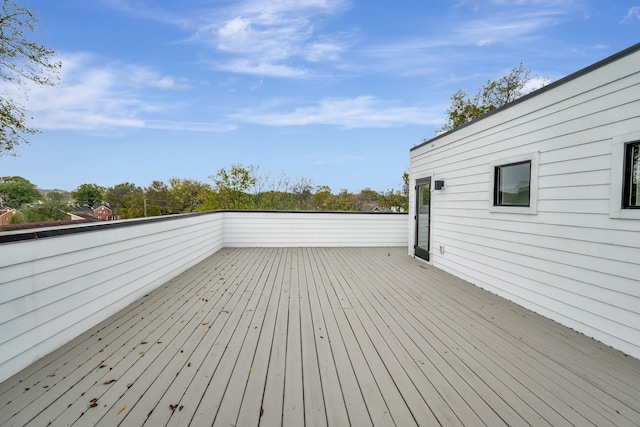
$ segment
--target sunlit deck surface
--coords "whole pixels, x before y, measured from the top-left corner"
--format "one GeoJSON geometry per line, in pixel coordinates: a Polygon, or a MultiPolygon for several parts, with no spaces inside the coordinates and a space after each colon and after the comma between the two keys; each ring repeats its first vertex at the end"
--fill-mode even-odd
{"type": "Polygon", "coordinates": [[[640,361],[612,349],[406,255],[406,248],[264,248],[256,249],[224,249],[0,385],[0,425],[246,426],[359,425],[401,426],[592,425],[637,425],[640,421],[640,361]]]}

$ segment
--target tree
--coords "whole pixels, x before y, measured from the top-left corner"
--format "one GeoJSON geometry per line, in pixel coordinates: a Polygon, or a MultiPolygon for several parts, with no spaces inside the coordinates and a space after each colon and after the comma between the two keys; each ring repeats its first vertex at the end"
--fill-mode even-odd
{"type": "Polygon", "coordinates": [[[55,192],[50,192],[47,197],[43,202],[26,207],[21,210],[27,222],[48,222],[69,219],[68,213],[71,209],[65,200],[62,194],[55,192]]]}
{"type": "Polygon", "coordinates": [[[294,197],[297,202],[297,209],[304,210],[312,209],[313,202],[311,201],[312,195],[312,180],[305,178],[300,178],[295,182],[291,185],[290,190],[294,197]]]}
{"type": "Polygon", "coordinates": [[[135,191],[123,195],[118,206],[118,216],[123,219],[144,217],[145,212],[144,208],[145,200],[145,195],[142,189],[136,188],[135,191]]]}
{"type": "Polygon", "coordinates": [[[173,214],[178,213],[177,203],[173,197],[169,188],[164,182],[156,180],[152,182],[150,186],[145,189],[146,207],[146,216],[155,216],[173,214]]]}
{"type": "Polygon", "coordinates": [[[333,196],[330,187],[325,185],[317,186],[315,193],[312,197],[313,202],[315,210],[331,210],[332,206],[332,202],[333,196]]]}
{"type": "Polygon", "coordinates": [[[70,193],[78,206],[93,206],[103,201],[103,194],[106,190],[104,188],[95,184],[82,184],[70,193]]]}
{"type": "Polygon", "coordinates": [[[125,182],[106,189],[104,196],[104,201],[109,204],[110,207],[116,209],[121,207],[123,198],[128,194],[134,193],[135,191],[141,192],[142,190],[133,183],[125,182]]]}
{"type": "Polygon", "coordinates": [[[187,213],[201,210],[202,205],[211,191],[211,185],[190,179],[182,179],[174,177],[169,180],[170,188],[170,193],[172,198],[176,204],[177,211],[181,213],[187,213]]]}
{"type": "Polygon", "coordinates": [[[228,169],[220,169],[215,176],[208,176],[214,183],[218,205],[216,208],[227,209],[251,209],[255,206],[248,192],[257,183],[257,179],[255,175],[255,167],[250,165],[234,164],[228,169]]]}
{"type": "Polygon", "coordinates": [[[498,79],[493,81],[489,80],[484,84],[472,99],[463,90],[459,90],[451,96],[451,106],[446,111],[447,121],[440,131],[448,131],[464,124],[480,116],[509,103],[546,84],[548,79],[543,79],[540,87],[532,87],[531,82],[537,77],[531,75],[531,71],[526,69],[522,63],[517,67],[513,68],[510,72],[498,79]]]}
{"type": "Polygon", "coordinates": [[[5,177],[0,177],[0,206],[10,207],[16,209],[20,209],[22,206],[39,200],[42,196],[34,184],[24,178],[17,176],[5,177]]]}
{"type": "MultiPolygon", "coordinates": [[[[51,60],[56,52],[28,39],[25,33],[34,31],[37,18],[30,10],[17,4],[14,0],[3,0],[0,16],[0,78],[8,83],[18,86],[27,82],[31,82],[41,86],[52,86],[58,83],[57,73],[62,63],[51,60]]],[[[7,92],[0,94],[0,155],[7,154],[13,154],[14,147],[22,143],[28,143],[26,136],[37,133],[37,130],[27,125],[26,109],[7,92]]],[[[26,88],[24,95],[26,99],[26,88]]]]}

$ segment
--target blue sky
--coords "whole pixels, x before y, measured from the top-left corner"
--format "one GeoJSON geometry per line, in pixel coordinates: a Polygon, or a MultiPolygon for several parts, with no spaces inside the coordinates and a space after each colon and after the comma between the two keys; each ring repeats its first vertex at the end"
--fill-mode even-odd
{"type": "Polygon", "coordinates": [[[357,192],[366,187],[379,191],[401,188],[403,172],[408,169],[410,147],[431,138],[442,125],[451,94],[461,88],[472,94],[487,80],[499,78],[521,62],[537,76],[555,81],[640,41],[640,0],[430,0],[56,0],[21,0],[41,19],[36,39],[56,52],[62,66],[60,87],[30,89],[25,105],[41,133],[30,138],[31,144],[18,147],[16,157],[0,156],[0,176],[22,175],[41,188],[72,190],[86,182],[108,187],[127,181],[146,188],[154,179],[166,182],[172,177],[189,178],[205,182],[221,168],[237,163],[259,166],[260,173],[309,179],[314,184],[357,192]]]}

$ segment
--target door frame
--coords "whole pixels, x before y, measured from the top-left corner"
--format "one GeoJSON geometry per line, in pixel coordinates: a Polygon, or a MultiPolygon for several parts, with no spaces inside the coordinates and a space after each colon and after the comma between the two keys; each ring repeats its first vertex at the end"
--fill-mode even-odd
{"type": "Polygon", "coordinates": [[[416,180],[414,188],[415,194],[415,211],[414,222],[415,226],[414,255],[429,262],[430,259],[431,235],[431,205],[432,201],[431,192],[432,177],[424,177],[416,180]],[[421,198],[418,190],[419,186],[429,184],[429,197],[428,222],[427,226],[428,230],[427,248],[418,247],[419,237],[418,239],[419,231],[420,200],[421,198]]]}

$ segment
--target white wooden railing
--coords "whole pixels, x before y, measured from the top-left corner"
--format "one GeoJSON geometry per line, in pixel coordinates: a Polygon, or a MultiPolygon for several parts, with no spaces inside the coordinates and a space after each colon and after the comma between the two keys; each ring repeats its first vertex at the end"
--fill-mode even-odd
{"type": "Polygon", "coordinates": [[[408,246],[408,218],[406,214],[299,212],[220,211],[207,213],[77,225],[0,233],[0,381],[9,377],[125,307],[136,300],[224,247],[408,246]]]}

